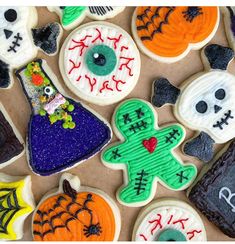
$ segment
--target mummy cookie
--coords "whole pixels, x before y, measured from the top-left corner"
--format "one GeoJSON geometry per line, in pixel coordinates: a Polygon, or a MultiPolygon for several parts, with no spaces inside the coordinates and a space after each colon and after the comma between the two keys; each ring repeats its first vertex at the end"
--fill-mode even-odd
{"type": "Polygon", "coordinates": [[[117,198],[120,203],[129,206],[141,206],[146,204],[152,200],[156,191],[157,182],[161,183],[166,187],[173,190],[182,190],[188,187],[195,177],[197,172],[196,167],[191,164],[183,164],[180,158],[175,154],[174,150],[183,140],[185,136],[185,131],[183,127],[178,124],[173,124],[162,128],[158,128],[157,121],[157,116],[151,104],[138,99],[127,100],[117,107],[113,116],[113,126],[117,136],[122,141],[112,145],[107,149],[102,152],[102,162],[108,167],[115,169],[120,169],[124,170],[124,183],[117,193],[117,198]]]}
{"type": "Polygon", "coordinates": [[[89,7],[83,6],[53,6],[51,7],[47,7],[49,11],[54,12],[56,12],[60,17],[61,23],[64,29],[68,30],[73,28],[77,26],[84,20],[86,16],[94,20],[103,20],[108,19],[114,17],[124,10],[125,7],[109,6],[87,6],[89,7]]]}
{"type": "Polygon", "coordinates": [[[120,231],[120,225],[121,223],[119,210],[115,203],[108,195],[101,191],[93,188],[80,186],[80,182],[79,177],[66,173],[61,176],[59,189],[53,192],[48,193],[41,201],[38,206],[33,217],[33,223],[32,227],[33,233],[33,237],[35,241],[117,241],[120,231]]]}
{"type": "Polygon", "coordinates": [[[11,176],[1,173],[0,174],[0,241],[7,240],[17,240],[23,238],[23,228],[24,222],[27,217],[34,209],[34,201],[33,196],[31,190],[31,177],[29,176],[25,177],[11,176]]]}
{"type": "Polygon", "coordinates": [[[49,175],[63,171],[73,167],[96,154],[110,141],[112,134],[111,130],[107,122],[80,103],[64,95],[57,79],[44,60],[39,59],[16,71],[16,76],[20,81],[26,96],[31,105],[32,113],[28,127],[28,140],[27,138],[28,160],[29,164],[34,173],[44,176],[49,175]]]}
{"type": "Polygon", "coordinates": [[[207,162],[211,160],[213,156],[213,143],[224,143],[234,138],[235,136],[235,101],[232,96],[235,92],[235,76],[228,72],[227,71],[227,66],[234,56],[232,49],[214,44],[206,46],[202,53],[203,59],[205,66],[205,71],[195,75],[187,80],[179,89],[170,84],[168,80],[164,78],[157,79],[153,85],[153,91],[152,102],[155,106],[160,107],[167,103],[175,104],[174,112],[179,121],[191,129],[199,131],[200,133],[197,137],[185,144],[184,148],[184,152],[189,155],[194,156],[203,161],[207,162]]]}
{"type": "Polygon", "coordinates": [[[37,13],[35,7],[23,7],[19,6],[9,7],[1,6],[0,9],[0,88],[9,88],[12,84],[12,69],[19,67],[24,64],[28,62],[36,56],[39,49],[45,53],[49,55],[55,55],[58,49],[58,43],[62,34],[62,29],[58,23],[51,23],[46,25],[45,27],[35,28],[37,24],[37,13]]]}
{"type": "Polygon", "coordinates": [[[206,232],[202,221],[200,217],[194,209],[189,205],[185,202],[173,199],[163,199],[161,200],[155,201],[142,210],[138,217],[136,222],[134,228],[132,239],[134,241],[177,241],[181,242],[186,241],[206,241],[206,232]]]}
{"type": "Polygon", "coordinates": [[[155,60],[166,63],[171,63],[176,62],[183,58],[193,49],[200,49],[211,40],[217,30],[219,23],[219,7],[206,7],[202,6],[198,7],[180,7],[137,7],[133,15],[132,22],[132,32],[138,46],[143,53],[155,60]]]}
{"type": "Polygon", "coordinates": [[[140,72],[140,58],[138,50],[128,33],[119,27],[115,25],[105,22],[91,22],[76,29],[68,36],[61,49],[60,54],[60,70],[66,84],[70,90],[83,99],[95,104],[104,105],[115,103],[122,99],[130,93],[137,83],[140,72]]]}

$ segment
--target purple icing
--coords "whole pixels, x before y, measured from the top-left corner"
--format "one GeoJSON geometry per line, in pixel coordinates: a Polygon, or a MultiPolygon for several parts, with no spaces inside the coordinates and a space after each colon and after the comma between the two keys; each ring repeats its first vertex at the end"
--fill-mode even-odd
{"type": "Polygon", "coordinates": [[[231,21],[231,29],[233,33],[233,34],[235,38],[235,16],[232,16],[231,21]]]}

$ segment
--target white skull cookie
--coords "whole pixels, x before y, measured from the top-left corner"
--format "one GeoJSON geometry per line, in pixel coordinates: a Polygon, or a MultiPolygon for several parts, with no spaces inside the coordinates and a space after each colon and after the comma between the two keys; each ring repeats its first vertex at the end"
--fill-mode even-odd
{"type": "Polygon", "coordinates": [[[103,105],[111,104],[119,101],[130,93],[137,83],[140,71],[140,57],[139,52],[134,42],[127,32],[115,25],[105,22],[92,22],[81,26],[73,31],[67,38],[62,47],[60,53],[60,70],[67,86],[70,90],[83,99],[96,104],[103,105]]]}
{"type": "Polygon", "coordinates": [[[41,28],[33,29],[36,25],[38,20],[36,8],[32,7],[25,7],[17,6],[11,7],[1,6],[0,9],[0,88],[9,88],[12,83],[11,75],[10,71],[14,68],[20,67],[22,65],[28,62],[36,56],[38,49],[40,49],[44,52],[50,55],[55,54],[57,51],[58,42],[62,31],[60,25],[57,23],[51,23],[41,28]]]}
{"type": "Polygon", "coordinates": [[[179,89],[170,84],[169,81],[163,78],[157,79],[154,83],[152,102],[155,106],[160,107],[166,103],[175,103],[174,112],[177,118],[185,125],[191,129],[201,132],[198,136],[189,142],[186,143],[184,147],[184,152],[189,155],[197,157],[203,161],[209,161],[213,156],[213,143],[225,143],[235,137],[235,102],[234,98],[235,90],[235,76],[230,73],[226,70],[229,63],[234,57],[234,52],[229,48],[214,44],[211,44],[204,49],[202,55],[206,71],[195,75],[185,82],[179,89]]]}

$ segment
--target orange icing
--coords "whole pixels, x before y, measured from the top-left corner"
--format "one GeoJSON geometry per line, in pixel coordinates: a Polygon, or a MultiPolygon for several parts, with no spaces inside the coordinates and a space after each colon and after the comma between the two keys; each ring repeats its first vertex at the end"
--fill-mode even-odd
{"type": "Polygon", "coordinates": [[[114,239],[116,223],[115,222],[115,218],[112,210],[109,204],[100,196],[94,193],[82,192],[78,192],[75,200],[65,194],[61,194],[50,197],[43,202],[39,207],[37,212],[35,213],[33,225],[34,239],[36,241],[111,241],[114,239]],[[85,234],[84,229],[92,224],[97,224],[98,222],[101,227],[101,232],[97,235],[90,235],[88,238],[85,234]],[[88,194],[92,194],[92,201],[89,201],[86,206],[89,211],[92,211],[92,220],[91,216],[87,210],[83,210],[76,214],[76,212],[84,206],[88,194]],[[58,200],[59,198],[63,199],[58,204],[58,200]],[[54,218],[55,214],[60,217],[54,218]],[[44,213],[42,218],[42,216],[39,212],[44,213]],[[44,236],[39,236],[44,232],[44,236]],[[54,227],[58,227],[55,230],[54,227]],[[69,212],[68,208],[69,205],[69,212]]]}
{"type": "Polygon", "coordinates": [[[151,38],[151,40],[141,40],[144,46],[150,51],[159,56],[166,57],[176,57],[182,54],[188,47],[189,43],[195,44],[201,42],[207,38],[214,30],[217,24],[218,18],[218,7],[198,7],[202,13],[191,20],[193,21],[187,21],[182,12],[187,11],[188,7],[185,6],[181,7],[137,7],[137,16],[142,16],[142,19],[136,17],[136,27],[147,26],[147,29],[136,30],[139,38],[146,36],[151,38]],[[151,37],[151,35],[161,24],[161,32],[157,32],[156,34],[151,37]],[[157,10],[158,15],[156,17],[152,18],[155,14],[157,10]]]}

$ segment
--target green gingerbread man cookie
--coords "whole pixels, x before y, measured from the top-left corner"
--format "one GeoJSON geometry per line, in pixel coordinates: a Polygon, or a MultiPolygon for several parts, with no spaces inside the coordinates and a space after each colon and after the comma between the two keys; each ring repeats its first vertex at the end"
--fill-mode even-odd
{"type": "Polygon", "coordinates": [[[142,206],[151,201],[155,193],[158,181],[166,187],[173,190],[183,190],[189,186],[196,176],[197,170],[193,164],[184,165],[181,160],[177,157],[173,151],[184,139],[185,135],[185,130],[181,125],[177,124],[170,125],[160,129],[157,125],[157,115],[150,103],[144,101],[139,99],[130,99],[118,106],[113,117],[113,123],[117,136],[123,142],[112,145],[102,153],[102,160],[105,165],[114,169],[123,169],[125,172],[124,184],[117,193],[117,199],[123,204],[129,206],[142,206]]]}

